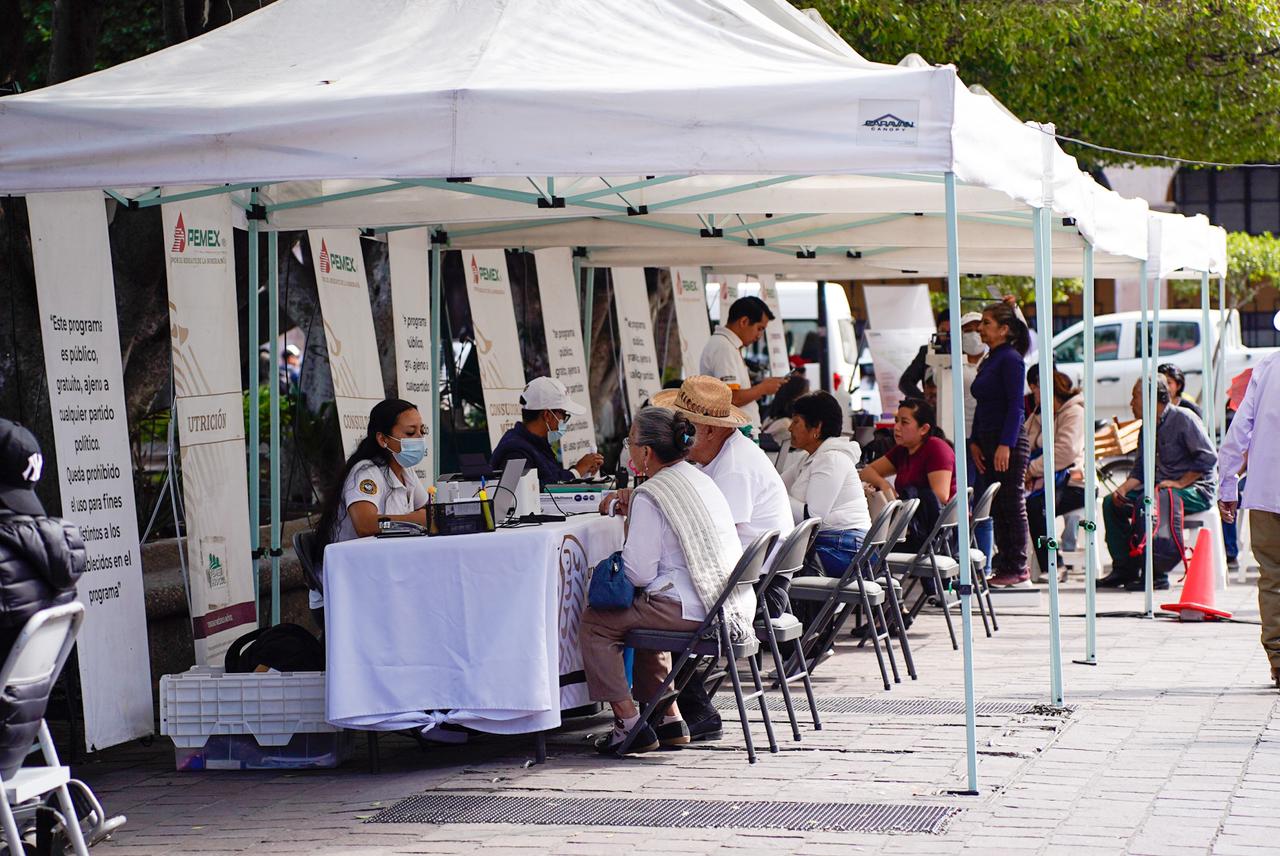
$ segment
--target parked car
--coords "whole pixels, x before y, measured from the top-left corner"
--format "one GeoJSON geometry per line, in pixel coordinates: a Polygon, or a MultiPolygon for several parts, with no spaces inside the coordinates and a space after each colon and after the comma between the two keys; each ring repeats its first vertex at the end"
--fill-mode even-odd
{"type": "MultiPolygon", "coordinates": [[[[1131,419],[1130,402],[1132,387],[1141,375],[1141,354],[1138,328],[1141,312],[1125,312],[1099,316],[1094,321],[1095,412],[1098,419],[1131,419]]],[[[1219,312],[1211,312],[1211,329],[1207,336],[1202,329],[1202,312],[1195,309],[1169,309],[1161,311],[1157,363],[1174,363],[1187,377],[1187,396],[1198,400],[1203,386],[1202,349],[1207,341],[1210,347],[1218,351],[1219,312]]],[[[1239,313],[1232,309],[1227,314],[1223,331],[1220,353],[1215,356],[1225,368],[1218,373],[1220,378],[1230,379],[1280,348],[1246,348],[1241,339],[1239,313]]],[[[1084,343],[1083,322],[1079,322],[1053,337],[1054,357],[1057,367],[1081,383],[1083,376],[1084,343]]]]}

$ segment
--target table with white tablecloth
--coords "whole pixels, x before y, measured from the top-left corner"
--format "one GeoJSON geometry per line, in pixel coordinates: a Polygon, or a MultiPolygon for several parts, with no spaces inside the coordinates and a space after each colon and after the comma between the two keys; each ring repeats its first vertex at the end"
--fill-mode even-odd
{"type": "Polygon", "coordinates": [[[371,730],[391,730],[450,722],[483,731],[504,734],[539,732],[559,726],[561,711],[588,704],[577,637],[590,568],[622,546],[622,519],[583,513],[561,522],[501,529],[492,533],[429,537],[367,538],[329,545],[324,554],[325,636],[327,655],[327,717],[334,725],[371,730]]]}

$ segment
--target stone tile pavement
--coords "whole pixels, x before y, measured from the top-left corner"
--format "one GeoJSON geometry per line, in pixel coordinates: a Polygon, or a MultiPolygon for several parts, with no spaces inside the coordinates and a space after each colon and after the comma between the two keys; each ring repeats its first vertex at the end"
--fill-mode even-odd
{"type": "MultiPolygon", "coordinates": [[[[1064,668],[1069,716],[1049,711],[981,716],[978,721],[980,795],[964,797],[963,717],[952,715],[825,714],[822,732],[805,725],[800,744],[779,727],[780,752],[748,766],[736,722],[726,716],[726,741],[620,762],[595,757],[587,737],[608,727],[603,716],[575,723],[552,737],[549,764],[530,768],[531,744],[517,739],[481,737],[468,746],[425,751],[399,736],[382,738],[383,772],[370,774],[361,739],[355,758],[336,771],[176,773],[168,741],[113,750],[77,768],[111,810],[129,815],[127,827],[96,849],[104,854],[255,853],[611,854],[759,852],[816,855],[830,853],[1259,854],[1280,852],[1280,720],[1255,626],[1241,623],[1193,624],[1112,616],[1098,620],[1098,667],[1070,663],[1083,654],[1083,585],[1074,580],[1064,588],[1064,668]],[[364,822],[403,797],[426,791],[567,797],[645,797],[937,804],[963,808],[941,835],[561,826],[374,824],[364,822]]],[[[954,700],[962,696],[961,654],[951,649],[940,615],[925,613],[910,633],[921,679],[882,692],[873,655],[849,643],[818,670],[817,695],[954,700]]],[[[975,661],[978,698],[991,701],[1048,701],[1047,596],[1039,608],[1005,609],[995,638],[986,639],[976,618],[975,661]]],[[[1252,584],[1231,586],[1224,600],[1240,619],[1257,621],[1252,584]]],[[[1099,594],[1099,610],[1116,613],[1141,609],[1142,594],[1099,594]]],[[[763,746],[764,731],[756,719],[753,733],[763,746]]]]}

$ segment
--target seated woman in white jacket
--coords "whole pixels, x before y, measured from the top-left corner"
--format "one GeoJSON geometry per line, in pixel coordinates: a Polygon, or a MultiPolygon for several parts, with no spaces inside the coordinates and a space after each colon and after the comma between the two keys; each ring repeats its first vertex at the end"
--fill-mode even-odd
{"type": "Polygon", "coordinates": [[[837,399],[825,391],[815,391],[796,399],[792,406],[791,439],[793,447],[807,453],[802,460],[792,465],[783,473],[796,521],[816,516],[822,520],[815,543],[815,552],[827,576],[839,577],[846,571],[871,524],[867,501],[856,464],[862,458],[859,443],[842,436],[843,415],[837,399]]]}
{"type": "MultiPolygon", "coordinates": [[[[627,732],[639,722],[639,710],[625,676],[622,641],[630,630],[641,629],[693,632],[718,598],[743,552],[729,504],[710,477],[685,460],[695,438],[695,426],[685,417],[663,407],[645,407],[636,414],[629,438],[630,453],[638,474],[646,479],[631,495],[622,561],[624,573],[638,590],[630,609],[584,610],[578,640],[590,699],[611,704],[615,718],[614,730],[595,744],[600,753],[617,755],[627,732]]],[[[673,701],[656,729],[643,723],[629,750],[630,754],[690,743],[690,732],[673,701]]],[[[670,672],[671,655],[654,651],[636,650],[633,674],[635,697],[647,701],[670,672]]],[[[734,637],[751,632],[756,602],[748,592],[738,591],[725,604],[734,637]]]]}

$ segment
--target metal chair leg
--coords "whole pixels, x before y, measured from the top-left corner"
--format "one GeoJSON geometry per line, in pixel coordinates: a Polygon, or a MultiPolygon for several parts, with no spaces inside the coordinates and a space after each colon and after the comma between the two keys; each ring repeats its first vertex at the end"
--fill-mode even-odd
{"type": "Polygon", "coordinates": [[[773,661],[788,717],[793,731],[793,738],[796,742],[801,740],[801,734],[789,686],[790,681],[784,669],[775,633],[771,622],[766,613],[765,618],[767,630],[768,643],[773,661]]]}
{"type": "Polygon", "coordinates": [[[936,590],[936,595],[941,605],[944,618],[949,634],[952,645],[954,650],[958,650],[958,643],[953,624],[949,605],[946,596],[946,592],[941,574],[935,566],[934,573],[934,579],[936,590]]]}
{"type": "Polygon", "coordinates": [[[771,753],[778,753],[779,749],[774,733],[760,672],[759,663],[759,651],[755,654],[747,657],[753,680],[755,694],[765,727],[771,753]]]}
{"type": "Polygon", "coordinates": [[[725,647],[724,656],[727,662],[726,668],[733,688],[747,750],[749,763],[756,763],[756,754],[751,734],[740,678],[738,674],[727,629],[722,624],[721,633],[722,643],[725,647]]]}
{"type": "Polygon", "coordinates": [[[894,620],[899,631],[898,640],[909,675],[914,681],[918,678],[910,648],[910,644],[907,635],[907,628],[901,602],[893,585],[893,581],[890,575],[886,573],[883,579],[894,620]]]}

